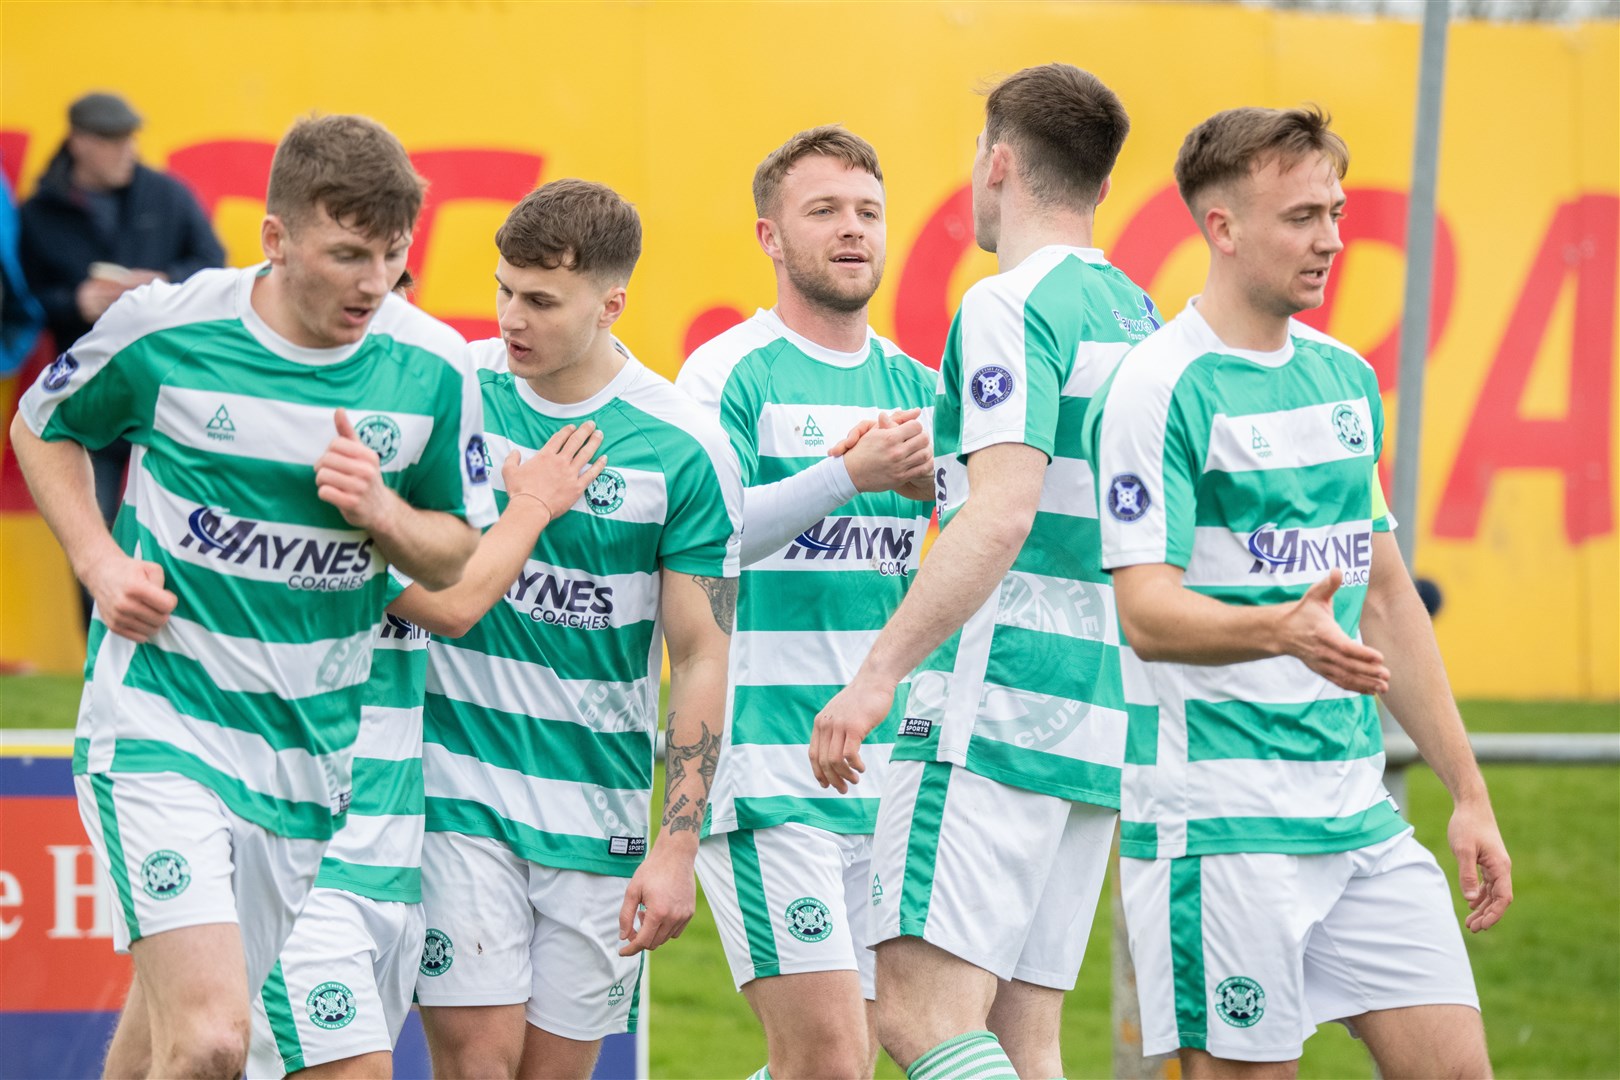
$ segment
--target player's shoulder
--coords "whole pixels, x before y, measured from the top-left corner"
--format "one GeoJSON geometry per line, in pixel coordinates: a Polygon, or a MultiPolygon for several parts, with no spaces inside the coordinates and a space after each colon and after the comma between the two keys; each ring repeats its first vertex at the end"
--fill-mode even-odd
{"type": "Polygon", "coordinates": [[[1174,389],[1200,360],[1220,355],[1202,331],[1202,321],[1189,310],[1175,317],[1131,348],[1122,359],[1115,374],[1112,396],[1154,390],[1166,392],[1174,389]]]}
{"type": "Polygon", "coordinates": [[[738,468],[734,451],[716,415],[662,375],[648,368],[632,356],[628,361],[638,368],[619,394],[622,404],[646,418],[641,424],[641,430],[671,471],[680,468],[682,462],[706,459],[715,467],[734,474],[738,468]]]}
{"type": "Polygon", "coordinates": [[[143,338],[193,324],[238,319],[241,304],[246,304],[244,276],[252,272],[236,269],[205,269],[178,283],[155,281],[126,292],[109,307],[85,341],[96,340],[96,349],[111,354],[143,338]]]}
{"type": "Polygon", "coordinates": [[[700,345],[685,359],[675,383],[679,385],[686,379],[700,375],[719,378],[722,382],[743,360],[780,341],[783,336],[761,310],[754,315],[731,327],[700,345]]]}
{"type": "Polygon", "coordinates": [[[497,337],[469,342],[467,346],[470,362],[473,369],[479,372],[509,372],[509,361],[504,339],[497,337]]]}
{"type": "Polygon", "coordinates": [[[917,382],[927,393],[932,394],[937,380],[937,373],[907,353],[891,340],[873,332],[870,339],[886,365],[892,369],[897,371],[906,379],[917,382]]]}
{"type": "Polygon", "coordinates": [[[1357,350],[1321,331],[1309,326],[1297,319],[1289,319],[1289,335],[1297,350],[1302,349],[1310,351],[1327,358],[1337,360],[1371,371],[1371,365],[1357,350]]]}
{"type": "Polygon", "coordinates": [[[370,330],[375,334],[387,337],[398,343],[436,355],[459,368],[468,363],[466,341],[456,330],[416,306],[397,294],[389,293],[374,317],[370,330]]]}

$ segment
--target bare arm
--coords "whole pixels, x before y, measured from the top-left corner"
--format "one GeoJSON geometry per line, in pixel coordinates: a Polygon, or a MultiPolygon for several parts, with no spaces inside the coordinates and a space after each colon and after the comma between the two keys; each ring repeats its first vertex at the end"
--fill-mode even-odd
{"type": "Polygon", "coordinates": [[[1112,573],[1122,628],[1133,651],[1143,660],[1205,665],[1223,665],[1291,655],[1336,685],[1360,693],[1381,693],[1389,686],[1389,673],[1378,650],[1353,641],[1335,622],[1332,599],[1343,577],[1336,569],[1315,584],[1299,601],[1285,604],[1244,606],[1225,603],[1183,587],[1181,568],[1161,563],[1122,567],[1112,573]]]}
{"type": "Polygon", "coordinates": [[[430,591],[456,584],[479,541],[479,531],[451,513],[414,508],[383,482],[378,456],[360,441],[343,408],[335,412],[336,436],[314,467],[319,498],[337,507],[349,524],[367,531],[385,560],[430,591]]]}
{"type": "Polygon", "coordinates": [[[579,428],[569,425],[558,431],[541,450],[522,463],[515,449],[503,465],[502,474],[509,501],[500,518],[483,536],[459,583],[434,592],[412,583],[388,608],[390,612],[443,637],[460,637],[476,624],[514,583],[540,534],[557,514],[565,513],[607,464],[605,456],[592,463],[591,457],[601,445],[602,435],[589,420],[579,428]]]}
{"type": "Polygon", "coordinates": [[[662,609],[669,652],[671,679],[666,735],[665,795],[661,829],[648,857],[632,879],[620,913],[621,955],[631,955],[679,936],[695,909],[693,868],[710,788],[718,763],[724,723],[728,655],[736,608],[737,582],[736,578],[697,577],[664,569],[662,573],[662,609]],[[637,926],[637,908],[644,906],[637,926]]]}
{"type": "Polygon", "coordinates": [[[100,616],[112,632],[143,643],[161,628],[176,605],[177,597],[165,588],[161,566],[126,555],[111,536],[95,502],[93,477],[86,448],[72,441],[45,441],[33,433],[19,412],[11,423],[10,438],[34,501],[66,553],[74,573],[95,600],[100,616]]]}
{"type": "Polygon", "coordinates": [[[975,612],[996,589],[1012,565],[1033,524],[1048,464],[1043,451],[1021,444],[998,444],[974,452],[967,461],[970,496],[933,546],[906,598],[890,619],[854,679],[816,716],[809,752],[816,780],[843,793],[864,771],[859,745],[888,713],[898,683],[975,612]]]}
{"type": "Polygon", "coordinates": [[[1462,889],[1471,910],[1464,923],[1472,932],[1487,929],[1501,918],[1512,899],[1511,862],[1497,826],[1486,786],[1473,754],[1451,690],[1430,620],[1413,586],[1392,533],[1373,534],[1371,578],[1361,624],[1364,637],[1388,656],[1391,673],[1384,701],[1451,795],[1455,806],[1447,837],[1459,864],[1462,889]]]}

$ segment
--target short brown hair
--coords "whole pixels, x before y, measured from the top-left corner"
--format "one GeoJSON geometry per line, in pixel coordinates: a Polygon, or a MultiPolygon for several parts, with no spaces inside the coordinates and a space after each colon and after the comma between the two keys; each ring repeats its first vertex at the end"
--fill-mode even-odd
{"type": "Polygon", "coordinates": [[[415,228],[427,183],[415,170],[401,142],[381,125],[369,118],[347,114],[299,119],[279,143],[272,162],[266,201],[267,212],[279,216],[292,228],[311,218],[319,206],[335,221],[370,238],[391,239],[409,234],[415,228]]]}
{"type": "Polygon", "coordinates": [[[641,223],[636,209],[608,186],[579,179],[563,179],[549,182],[531,192],[513,208],[494,237],[502,258],[515,267],[565,268],[605,279],[627,282],[641,254],[641,223]]]}
{"type": "Polygon", "coordinates": [[[1289,165],[1314,152],[1328,157],[1342,180],[1347,171],[1350,157],[1344,140],[1328,128],[1332,118],[1315,104],[1286,110],[1253,107],[1236,108],[1219,112],[1199,124],[1186,136],[1176,158],[1174,174],[1182,198],[1190,209],[1197,194],[1211,187],[1249,176],[1275,159],[1289,165]]]}
{"type": "Polygon", "coordinates": [[[758,217],[768,217],[779,211],[780,188],[787,174],[796,163],[806,157],[821,156],[839,160],[851,168],[866,171],[882,184],[883,176],[875,149],[865,140],[838,125],[822,125],[796,134],[766,157],[756,170],[753,180],[753,196],[758,217]]]}
{"type": "Polygon", "coordinates": [[[1024,69],[1006,78],[988,93],[985,133],[988,146],[1000,142],[1013,146],[1020,178],[1039,202],[1089,209],[1096,204],[1103,183],[1111,173],[1130,128],[1129,118],[1117,95],[1093,75],[1070,64],[1054,63],[1024,69]]]}

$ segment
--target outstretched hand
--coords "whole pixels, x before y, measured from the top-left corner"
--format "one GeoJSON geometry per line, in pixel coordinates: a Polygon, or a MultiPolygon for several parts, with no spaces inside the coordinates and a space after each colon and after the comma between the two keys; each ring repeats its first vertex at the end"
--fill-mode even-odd
{"type": "Polygon", "coordinates": [[[920,421],[921,408],[879,414],[876,419],[861,420],[828,451],[829,456],[843,456],[852,481],[858,491],[893,491],[917,501],[932,501],[934,497],[933,461],[931,439],[920,421]]]}
{"type": "Polygon", "coordinates": [[[575,503],[606,466],[606,455],[592,461],[592,457],[602,444],[603,434],[591,420],[579,426],[567,425],[555,433],[541,449],[526,460],[514,449],[502,465],[502,477],[509,500],[522,496],[537,500],[547,511],[549,520],[553,520],[575,503]]]}
{"type": "Polygon", "coordinates": [[[1342,570],[1335,569],[1312,586],[1283,618],[1283,651],[1305,663],[1310,669],[1341,688],[1363,694],[1380,694],[1388,691],[1390,674],[1379,651],[1356,641],[1344,632],[1334,616],[1333,597],[1342,583],[1342,570]]]}

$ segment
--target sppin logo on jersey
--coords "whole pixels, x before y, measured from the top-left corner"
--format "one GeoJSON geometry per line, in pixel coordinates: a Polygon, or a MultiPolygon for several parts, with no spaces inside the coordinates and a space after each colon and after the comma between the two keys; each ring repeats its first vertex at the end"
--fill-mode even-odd
{"type": "Polygon", "coordinates": [[[1332,421],[1337,438],[1346,449],[1358,454],[1366,449],[1367,442],[1362,423],[1355,409],[1347,404],[1338,404],[1332,412],[1332,421]]]}
{"type": "Polygon", "coordinates": [[[370,578],[372,540],[339,541],[280,536],[262,522],[239,517],[227,526],[224,511],[204,506],[192,511],[187,518],[189,533],[180,540],[180,548],[238,566],[255,565],[259,570],[288,571],[287,586],[297,591],[334,592],[352,591],[363,587],[370,578]]]}
{"type": "Polygon", "coordinates": [[[53,393],[58,392],[65,388],[80,365],[71,352],[67,351],[59,355],[46,370],[42,380],[42,385],[45,391],[53,393]]]}
{"type": "Polygon", "coordinates": [[[355,426],[356,435],[363,444],[378,455],[380,465],[385,465],[392,461],[397,455],[402,436],[401,430],[394,420],[384,414],[374,414],[361,419],[355,426]]]}
{"type": "Polygon", "coordinates": [[[1134,474],[1117,474],[1110,483],[1107,495],[1107,504],[1110,514],[1118,520],[1127,523],[1137,521],[1145,514],[1152,504],[1150,495],[1142,480],[1134,474]]]}
{"type": "Polygon", "coordinates": [[[464,464],[466,473],[470,483],[477,485],[488,481],[492,463],[486,443],[482,435],[476,433],[470,437],[464,452],[464,464]]]}
{"type": "Polygon", "coordinates": [[[975,404],[981,409],[987,410],[1002,403],[1012,396],[1015,386],[1014,375],[1007,368],[997,365],[985,365],[974,372],[970,381],[970,393],[975,404]]]}
{"type": "Polygon", "coordinates": [[[542,571],[521,572],[506,595],[506,599],[515,605],[533,604],[528,615],[533,621],[576,629],[603,629],[611,626],[614,609],[613,587],[589,578],[566,578],[542,571]]]}
{"type": "Polygon", "coordinates": [[[1150,297],[1144,293],[1139,296],[1137,303],[1140,313],[1137,317],[1128,316],[1116,308],[1111,313],[1128,337],[1134,340],[1141,340],[1160,328],[1162,321],[1156,308],[1150,297]]]}
{"type": "Polygon", "coordinates": [[[1323,573],[1334,568],[1343,569],[1343,586],[1365,585],[1369,582],[1371,555],[1371,531],[1364,530],[1337,535],[1327,535],[1315,540],[1303,535],[1299,528],[1279,530],[1275,522],[1269,522],[1251,534],[1247,543],[1248,552],[1255,558],[1249,574],[1286,574],[1306,571],[1323,573]]]}
{"type": "Polygon", "coordinates": [[[915,543],[915,528],[884,526],[865,527],[851,523],[847,516],[824,519],[798,535],[786,549],[783,558],[790,561],[798,559],[802,554],[806,561],[866,562],[882,576],[905,576],[908,572],[908,561],[915,543]]]}

